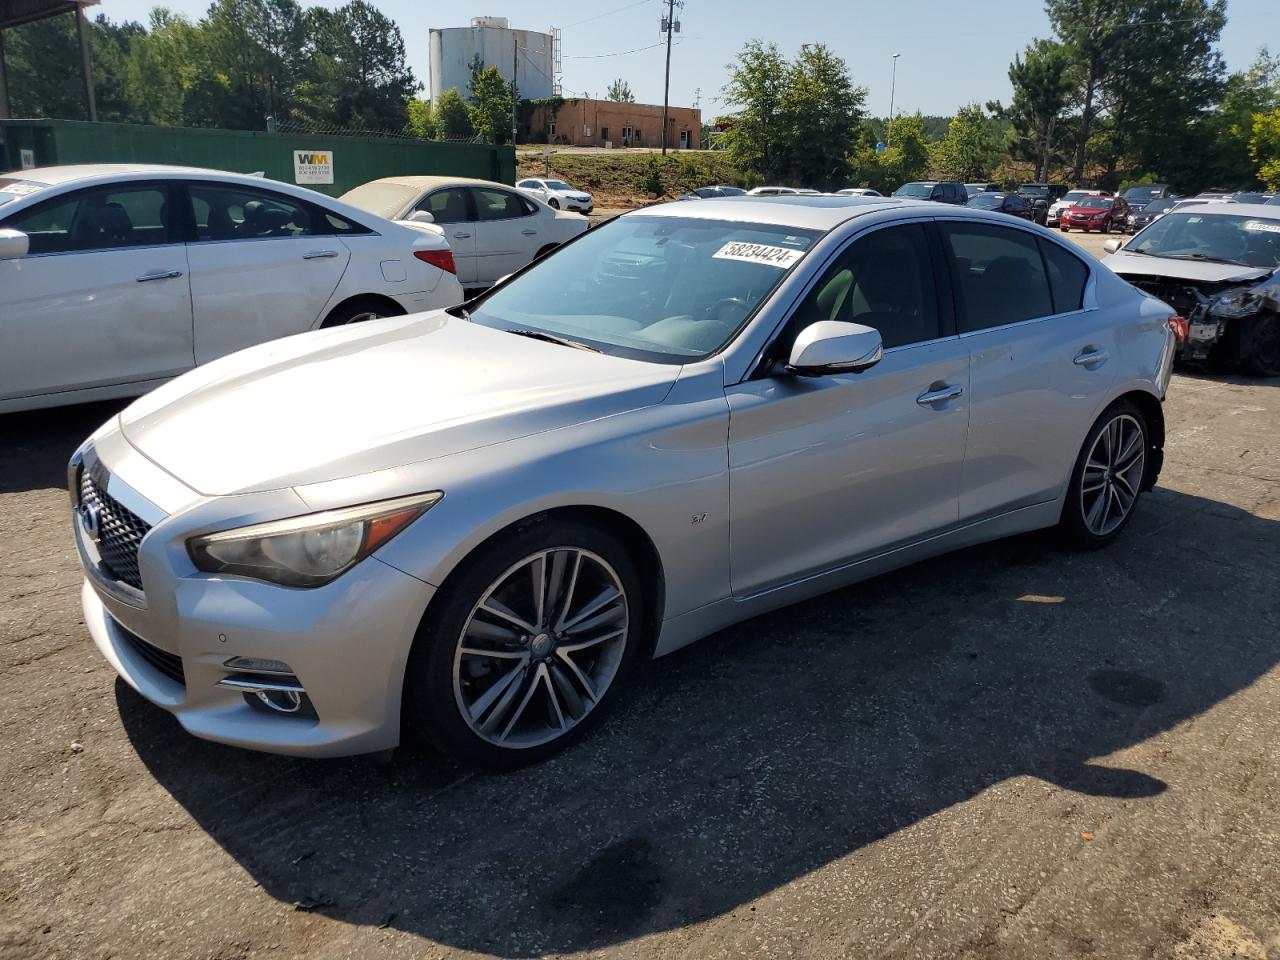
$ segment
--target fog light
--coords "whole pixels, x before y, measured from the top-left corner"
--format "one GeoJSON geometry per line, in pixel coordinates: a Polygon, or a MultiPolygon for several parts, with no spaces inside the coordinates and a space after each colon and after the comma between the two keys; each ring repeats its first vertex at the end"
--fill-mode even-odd
{"type": "Polygon", "coordinates": [[[290,690],[267,690],[261,689],[255,692],[260,702],[272,710],[283,713],[298,713],[302,707],[304,696],[301,692],[290,690]]]}
{"type": "Polygon", "coordinates": [[[235,656],[224,662],[224,667],[228,669],[259,673],[284,674],[292,676],[294,672],[287,663],[277,660],[235,656]]]}

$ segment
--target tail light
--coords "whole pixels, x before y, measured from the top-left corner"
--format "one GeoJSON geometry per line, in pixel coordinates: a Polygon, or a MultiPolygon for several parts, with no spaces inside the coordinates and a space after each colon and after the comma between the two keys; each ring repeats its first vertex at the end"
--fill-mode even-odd
{"type": "Polygon", "coordinates": [[[450,249],[443,250],[415,250],[413,254],[415,258],[437,268],[453,274],[457,272],[453,255],[450,249]]]}
{"type": "Polygon", "coordinates": [[[1184,342],[1187,338],[1189,333],[1189,325],[1187,319],[1179,315],[1171,315],[1168,319],[1168,323],[1175,335],[1176,340],[1180,344],[1184,342]]]}

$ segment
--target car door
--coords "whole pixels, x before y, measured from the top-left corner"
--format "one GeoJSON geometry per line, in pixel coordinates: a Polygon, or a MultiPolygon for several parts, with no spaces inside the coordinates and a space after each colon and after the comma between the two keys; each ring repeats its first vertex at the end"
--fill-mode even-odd
{"type": "Polygon", "coordinates": [[[857,322],[879,329],[885,345],[882,361],[864,372],[815,377],[759,374],[726,390],[730,409],[729,447],[732,580],[735,595],[744,596],[913,541],[955,524],[968,417],[968,351],[954,333],[948,300],[938,295],[946,280],[938,272],[927,225],[917,222],[879,228],[859,236],[833,261],[802,300],[771,348],[770,358],[786,360],[797,333],[810,323],[828,319],[857,322]]]}
{"type": "Polygon", "coordinates": [[[324,223],[323,212],[304,201],[262,188],[229,183],[190,181],[185,184],[194,230],[187,247],[190,264],[196,363],[201,364],[252,345],[311,329],[319,320],[351,257],[348,249],[324,223]]]}
{"type": "Polygon", "coordinates": [[[453,252],[459,282],[464,286],[477,283],[478,272],[477,223],[471,191],[464,187],[445,187],[430,192],[420,200],[414,209],[430,212],[435,223],[441,226],[453,252]]]}
{"type": "Polygon", "coordinates": [[[949,221],[940,223],[944,249],[952,269],[959,331],[971,357],[969,438],[960,491],[960,518],[964,522],[1055,499],[1066,483],[1083,439],[1099,405],[1111,389],[1114,365],[1107,360],[1115,351],[1114,331],[1102,313],[1084,304],[1090,267],[1066,247],[1024,229],[982,223],[949,221]]]}
{"type": "Polygon", "coordinates": [[[174,219],[171,184],[157,180],[88,188],[56,196],[7,218],[1,225],[28,233],[28,255],[0,262],[0,398],[6,399],[171,377],[193,366],[192,313],[186,253],[174,219]]]}
{"type": "Polygon", "coordinates": [[[470,190],[476,213],[475,235],[476,257],[476,283],[490,284],[531,262],[537,250],[549,240],[542,237],[539,207],[512,191],[495,188],[477,187],[470,190]]]}

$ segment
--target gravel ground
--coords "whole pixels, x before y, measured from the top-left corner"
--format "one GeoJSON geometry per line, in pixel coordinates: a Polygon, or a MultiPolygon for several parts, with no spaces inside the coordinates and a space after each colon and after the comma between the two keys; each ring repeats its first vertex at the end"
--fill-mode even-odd
{"type": "Polygon", "coordinates": [[[79,573],[69,530],[62,466],[78,442],[115,409],[107,404],[0,418],[0,814],[0,958],[343,958],[578,955],[620,957],[1280,957],[1280,431],[1280,383],[1178,375],[1171,390],[1166,471],[1119,542],[1101,552],[1069,552],[1041,534],[970,549],[745,623],[647,667],[603,728],[565,756],[507,776],[467,774],[414,747],[384,766],[367,759],[312,763],[199,743],[117,680],[90,644],[78,610],[79,573]]]}

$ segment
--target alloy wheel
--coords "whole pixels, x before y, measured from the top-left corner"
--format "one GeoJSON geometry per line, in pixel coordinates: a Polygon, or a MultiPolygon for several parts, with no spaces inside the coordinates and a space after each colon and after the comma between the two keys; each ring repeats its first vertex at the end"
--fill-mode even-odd
{"type": "Polygon", "coordinates": [[[483,593],[465,622],[455,650],[452,675],[455,699],[462,717],[473,732],[488,743],[511,749],[534,748],[563,736],[597,707],[617,674],[624,657],[630,620],[626,592],[616,571],[604,558],[588,550],[565,546],[538,551],[506,569],[483,593]]]}
{"type": "Polygon", "coordinates": [[[1126,519],[1136,502],[1142,481],[1146,450],[1143,428],[1136,418],[1128,414],[1120,414],[1109,421],[1097,436],[1086,460],[1080,488],[1080,506],[1085,525],[1093,535],[1104,537],[1115,531],[1126,519]]]}

